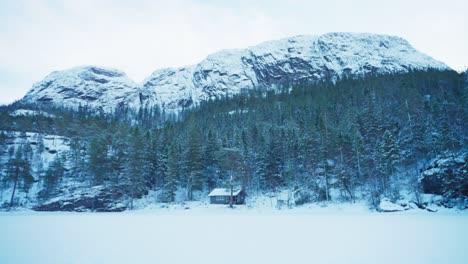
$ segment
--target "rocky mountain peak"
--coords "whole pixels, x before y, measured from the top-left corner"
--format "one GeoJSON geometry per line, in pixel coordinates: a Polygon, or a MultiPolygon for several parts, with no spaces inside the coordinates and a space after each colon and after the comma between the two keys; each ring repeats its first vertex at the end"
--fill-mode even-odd
{"type": "Polygon", "coordinates": [[[371,73],[383,74],[387,73],[404,72],[416,69],[449,69],[448,66],[416,50],[404,39],[393,36],[362,33],[329,33],[318,36],[303,35],[266,42],[244,49],[224,50],[210,55],[198,64],[186,67],[161,69],[154,72],[139,85],[132,81],[122,72],[117,70],[92,66],[79,67],[64,71],[52,73],[40,82],[36,83],[23,100],[41,102],[45,101],[75,107],[80,104],[98,108],[109,111],[119,105],[134,107],[145,105],[158,105],[169,111],[177,111],[205,100],[236,94],[245,89],[264,88],[272,88],[276,85],[306,79],[317,80],[325,78],[332,79],[345,76],[352,77],[361,77],[371,73]]]}
{"type": "Polygon", "coordinates": [[[125,73],[119,70],[109,68],[94,66],[81,66],[62,71],[55,71],[48,75],[41,81],[34,84],[32,88],[22,100],[27,102],[52,103],[58,105],[63,105],[69,107],[76,108],[80,105],[84,106],[87,105],[93,108],[101,109],[107,112],[112,110],[118,105],[124,104],[127,105],[134,104],[140,88],[135,82],[129,79],[125,73]]]}

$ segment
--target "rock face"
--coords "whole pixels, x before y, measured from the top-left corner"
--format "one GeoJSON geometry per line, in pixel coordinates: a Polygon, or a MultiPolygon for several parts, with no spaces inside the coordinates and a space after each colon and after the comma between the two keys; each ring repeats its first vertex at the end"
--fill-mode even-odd
{"type": "Polygon", "coordinates": [[[121,71],[92,67],[81,67],[66,71],[53,73],[35,85],[23,100],[31,102],[49,101],[54,103],[75,106],[80,103],[107,110],[119,105],[138,107],[144,105],[158,105],[167,110],[177,111],[185,107],[189,107],[201,101],[239,93],[245,90],[260,88],[273,88],[278,84],[305,79],[319,80],[325,78],[335,78],[345,76],[360,77],[370,73],[385,73],[404,72],[414,69],[450,69],[445,64],[417,51],[405,40],[398,37],[383,35],[347,33],[331,33],[319,36],[300,36],[267,42],[246,49],[226,50],[211,55],[197,65],[157,70],[139,85],[131,81],[121,71]]]}
{"type": "Polygon", "coordinates": [[[120,202],[123,195],[123,192],[117,188],[105,188],[101,186],[96,186],[83,193],[78,192],[69,194],[66,196],[55,198],[47,202],[34,206],[32,209],[36,211],[72,211],[83,212],[87,211],[104,212],[120,212],[127,209],[126,205],[120,202]]]}
{"type": "Polygon", "coordinates": [[[397,37],[368,34],[332,33],[320,36],[301,36],[263,43],[257,46],[246,49],[222,51],[209,56],[199,64],[188,67],[158,70],[143,82],[143,89],[148,95],[147,100],[163,105],[167,108],[174,109],[186,106],[190,104],[220,96],[236,94],[246,89],[270,87],[280,83],[308,79],[318,80],[325,78],[335,78],[341,76],[361,76],[371,73],[384,73],[403,72],[413,69],[425,69],[429,68],[448,69],[446,65],[431,58],[417,51],[405,40],[397,37]]]}
{"type": "Polygon", "coordinates": [[[88,106],[94,109],[101,110],[108,112],[113,110],[116,106],[123,105],[136,106],[139,93],[139,86],[127,77],[126,74],[118,70],[93,66],[82,66],[59,72],[53,72],[40,82],[34,84],[32,88],[22,100],[26,102],[51,103],[57,106],[62,106],[71,107],[76,109],[80,106],[88,106]]]}
{"type": "Polygon", "coordinates": [[[440,195],[450,198],[468,197],[468,153],[462,153],[456,156],[447,156],[439,157],[433,160],[428,167],[421,171],[421,181],[424,193],[440,195]]]}
{"type": "MultiPolygon", "coordinates": [[[[6,131],[0,131],[0,139],[3,143],[0,147],[0,210],[10,210],[10,199],[14,188],[7,176],[8,162],[11,158],[10,151],[16,152],[28,148],[29,154],[27,160],[31,167],[31,173],[34,179],[28,183],[29,188],[23,188],[26,184],[23,180],[18,183],[21,188],[16,188],[13,202],[15,206],[41,211],[83,211],[114,212],[127,210],[128,197],[125,193],[127,186],[123,184],[109,186],[101,185],[90,187],[86,181],[74,174],[72,168],[74,164],[71,158],[70,147],[72,140],[66,137],[55,135],[28,132],[6,131]],[[47,188],[47,172],[51,167],[58,157],[65,157],[66,161],[62,163],[63,170],[54,188],[47,188]]],[[[138,199],[146,193],[140,193],[133,196],[138,199]]],[[[24,112],[28,114],[38,114],[34,112],[24,112]]],[[[20,111],[14,113],[25,114],[20,111]]]]}

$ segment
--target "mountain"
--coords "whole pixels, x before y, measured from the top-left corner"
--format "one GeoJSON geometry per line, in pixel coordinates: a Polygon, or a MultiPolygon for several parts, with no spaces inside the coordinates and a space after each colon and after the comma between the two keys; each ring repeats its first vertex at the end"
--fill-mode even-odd
{"type": "Polygon", "coordinates": [[[237,94],[244,90],[259,88],[271,88],[282,83],[288,83],[305,79],[318,80],[326,78],[333,79],[340,77],[361,77],[373,73],[381,74],[403,72],[419,69],[449,69],[448,66],[416,50],[404,39],[393,36],[371,34],[343,33],[331,33],[318,36],[299,36],[267,42],[245,49],[224,50],[210,55],[198,64],[184,67],[161,69],[154,72],[140,84],[136,84],[121,71],[93,66],[78,67],[68,70],[52,73],[43,80],[35,84],[21,102],[38,103],[44,102],[76,108],[80,105],[87,105],[93,108],[110,111],[119,105],[133,107],[158,105],[167,110],[177,111],[185,107],[189,107],[201,101],[237,94]]]}
{"type": "Polygon", "coordinates": [[[52,103],[58,106],[65,106],[75,108],[86,105],[95,109],[101,109],[106,112],[109,112],[117,106],[123,105],[134,106],[138,106],[138,99],[139,85],[129,79],[124,72],[114,69],[92,66],[82,66],[66,70],[53,72],[47,76],[41,81],[34,84],[32,88],[21,101],[25,102],[48,103],[52,103]]]}

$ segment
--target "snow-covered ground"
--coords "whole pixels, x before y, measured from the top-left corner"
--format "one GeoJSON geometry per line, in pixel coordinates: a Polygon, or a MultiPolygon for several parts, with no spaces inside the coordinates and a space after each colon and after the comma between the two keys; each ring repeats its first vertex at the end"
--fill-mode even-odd
{"type": "Polygon", "coordinates": [[[229,209],[224,206],[207,205],[194,207],[189,204],[179,207],[157,208],[117,213],[41,213],[26,211],[0,214],[0,263],[198,263],[374,263],[465,263],[468,259],[468,211],[440,210],[436,213],[419,210],[413,210],[395,213],[374,213],[359,204],[349,206],[339,205],[322,208],[318,206],[290,209],[250,209],[240,205],[235,209],[229,209]]]}

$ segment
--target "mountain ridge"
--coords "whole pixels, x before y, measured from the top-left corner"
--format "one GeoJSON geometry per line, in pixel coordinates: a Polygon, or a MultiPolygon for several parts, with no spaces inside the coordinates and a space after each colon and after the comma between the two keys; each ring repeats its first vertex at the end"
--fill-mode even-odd
{"type": "Polygon", "coordinates": [[[344,76],[359,77],[374,73],[380,74],[402,72],[419,69],[450,69],[448,66],[414,49],[407,41],[400,37],[365,33],[330,33],[318,36],[302,35],[276,40],[266,41],[248,48],[223,50],[209,55],[198,64],[180,67],[158,69],[140,83],[136,83],[120,70],[105,67],[91,66],[82,66],[50,74],[41,81],[37,82],[21,101],[26,102],[44,102],[76,108],[80,105],[85,105],[108,112],[119,106],[134,108],[157,105],[166,110],[175,112],[207,100],[237,94],[244,90],[259,88],[270,88],[282,83],[298,81],[304,79],[319,80],[327,78],[336,79],[344,76]]]}

